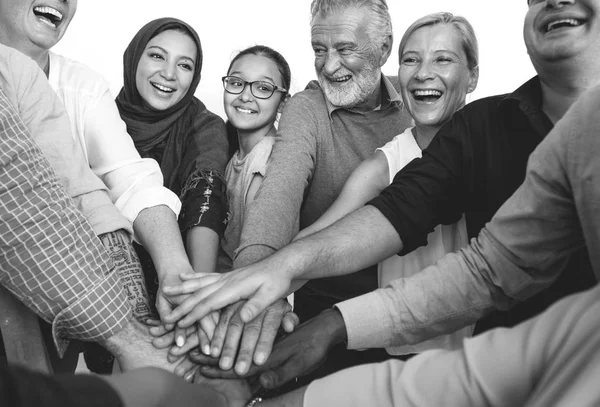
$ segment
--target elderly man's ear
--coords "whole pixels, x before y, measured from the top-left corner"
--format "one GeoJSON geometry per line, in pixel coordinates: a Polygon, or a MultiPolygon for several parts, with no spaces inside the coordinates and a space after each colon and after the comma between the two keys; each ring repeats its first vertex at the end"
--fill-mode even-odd
{"type": "Polygon", "coordinates": [[[393,37],[390,35],[386,37],[386,38],[380,46],[379,50],[380,54],[379,66],[382,67],[386,62],[392,51],[393,41],[393,37]]]}

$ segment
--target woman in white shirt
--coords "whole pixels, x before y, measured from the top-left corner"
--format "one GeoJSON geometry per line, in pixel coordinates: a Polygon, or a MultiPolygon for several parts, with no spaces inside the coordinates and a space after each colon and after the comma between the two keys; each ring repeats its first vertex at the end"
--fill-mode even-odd
{"type": "MultiPolygon", "coordinates": [[[[328,226],[347,214],[357,209],[376,196],[391,183],[396,173],[412,160],[421,157],[421,151],[426,148],[443,124],[449,120],[453,113],[464,106],[467,94],[476,88],[478,77],[478,56],[477,41],[472,26],[465,18],[447,13],[437,13],[423,17],[412,24],[405,33],[399,45],[400,66],[398,74],[403,102],[414,120],[415,126],[410,128],[376,151],[373,156],[361,163],[350,176],[336,201],[315,223],[301,231],[294,240],[307,236],[328,226]]],[[[384,288],[391,280],[409,276],[432,264],[447,253],[456,251],[468,243],[464,218],[455,224],[438,226],[428,236],[428,244],[402,257],[394,256],[379,264],[379,285],[384,288]]],[[[444,335],[419,344],[387,349],[389,354],[411,354],[434,348],[456,348],[460,346],[464,337],[472,335],[472,327],[468,327],[449,335],[444,335]]]]}

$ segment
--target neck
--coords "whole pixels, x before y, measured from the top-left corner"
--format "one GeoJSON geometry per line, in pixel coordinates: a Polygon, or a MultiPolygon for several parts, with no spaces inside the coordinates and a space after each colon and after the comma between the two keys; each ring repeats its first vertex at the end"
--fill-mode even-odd
{"type": "Polygon", "coordinates": [[[428,146],[437,133],[441,126],[431,126],[421,125],[417,124],[413,130],[413,135],[420,149],[423,150],[428,147],[428,146]]]}
{"type": "Polygon", "coordinates": [[[590,70],[576,69],[571,69],[562,65],[549,69],[544,72],[538,71],[541,83],[542,97],[542,109],[549,118],[552,123],[556,123],[566,112],[577,98],[588,89],[589,89],[599,82],[600,72],[591,72],[590,70]]]}
{"type": "Polygon", "coordinates": [[[255,146],[265,137],[270,134],[275,134],[275,128],[271,123],[271,125],[256,130],[248,131],[241,130],[237,129],[239,145],[238,158],[243,159],[246,155],[250,153],[255,146]]]}

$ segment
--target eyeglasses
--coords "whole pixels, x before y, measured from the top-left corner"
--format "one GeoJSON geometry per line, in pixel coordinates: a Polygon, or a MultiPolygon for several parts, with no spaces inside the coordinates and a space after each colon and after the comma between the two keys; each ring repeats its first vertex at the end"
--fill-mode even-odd
{"type": "Polygon", "coordinates": [[[240,94],[243,92],[247,85],[250,85],[251,94],[258,99],[269,99],[276,91],[285,93],[289,92],[287,90],[265,81],[258,81],[248,82],[236,76],[224,76],[222,80],[225,91],[232,94],[240,94]]]}

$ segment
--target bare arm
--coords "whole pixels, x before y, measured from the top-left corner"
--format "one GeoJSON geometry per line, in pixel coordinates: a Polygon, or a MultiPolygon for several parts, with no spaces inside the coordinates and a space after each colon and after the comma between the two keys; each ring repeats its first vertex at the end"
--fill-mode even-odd
{"type": "Polygon", "coordinates": [[[361,163],[352,173],[347,180],[339,196],[323,215],[312,224],[298,233],[294,239],[295,240],[308,236],[327,227],[351,212],[361,207],[370,200],[378,195],[383,189],[389,185],[389,167],[385,154],[380,151],[376,151],[373,155],[361,163]]]}
{"type": "Polygon", "coordinates": [[[207,227],[197,226],[190,229],[187,234],[186,241],[186,245],[188,249],[189,256],[194,272],[199,273],[211,273],[215,271],[220,240],[218,234],[213,230],[207,227]]]}

